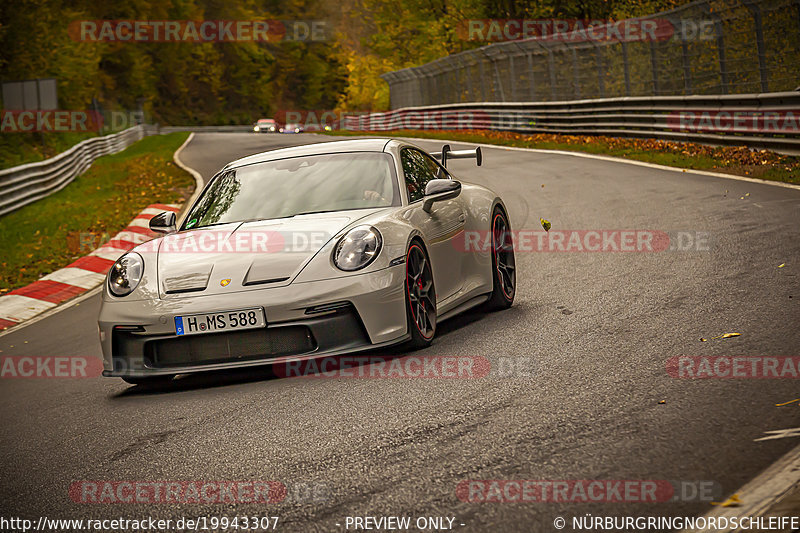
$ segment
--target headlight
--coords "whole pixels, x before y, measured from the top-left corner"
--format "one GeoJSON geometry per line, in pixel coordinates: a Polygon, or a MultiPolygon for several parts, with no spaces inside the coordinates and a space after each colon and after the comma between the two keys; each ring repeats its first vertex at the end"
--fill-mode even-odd
{"type": "Polygon", "coordinates": [[[255,126],[254,129],[255,133],[256,132],[260,131],[260,127],[259,126],[255,126]]]}
{"type": "Polygon", "coordinates": [[[132,252],[126,254],[119,258],[111,268],[108,277],[108,285],[110,292],[116,296],[125,296],[129,294],[137,287],[143,276],[144,264],[142,257],[136,253],[132,252]]]}
{"type": "Polygon", "coordinates": [[[334,250],[333,260],[336,266],[340,269],[346,271],[354,271],[365,267],[373,261],[377,256],[381,248],[382,242],[382,237],[379,231],[375,227],[363,225],[352,229],[345,236],[341,238],[334,250]]]}

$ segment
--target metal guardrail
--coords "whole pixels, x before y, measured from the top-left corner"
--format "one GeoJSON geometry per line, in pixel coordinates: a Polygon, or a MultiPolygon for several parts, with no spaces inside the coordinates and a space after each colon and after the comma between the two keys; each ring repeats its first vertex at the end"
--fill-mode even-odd
{"type": "Polygon", "coordinates": [[[82,173],[98,158],[104,155],[120,152],[128,146],[148,135],[158,133],[152,126],[138,125],[115,134],[92,138],[82,141],[71,148],[49,159],[0,170],[0,216],[4,215],[60,190],[82,173]]]}
{"type": "Polygon", "coordinates": [[[406,108],[387,112],[344,116],[341,128],[358,131],[382,131],[406,129],[451,130],[490,130],[526,133],[547,133],[655,138],[667,140],[688,141],[717,145],[739,145],[796,153],[800,152],[800,92],[781,92],[768,94],[654,97],[638,97],[530,103],[500,103],[492,102],[455,104],[406,108]]]}
{"type": "MultiPolygon", "coordinates": [[[[794,90],[800,83],[797,66],[800,61],[800,0],[699,0],[675,9],[634,20],[656,23],[659,29],[655,39],[567,39],[536,37],[493,44],[450,55],[422,65],[385,73],[382,77],[390,86],[391,109],[465,102],[484,102],[553,101],[568,99],[677,95],[760,93],[794,90]]],[[[597,33],[613,35],[608,26],[599,25],[597,33]]]]}

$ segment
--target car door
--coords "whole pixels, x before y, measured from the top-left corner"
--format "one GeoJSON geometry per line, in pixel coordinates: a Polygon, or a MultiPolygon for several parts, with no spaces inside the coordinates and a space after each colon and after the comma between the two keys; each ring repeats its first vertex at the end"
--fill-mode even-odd
{"type": "Polygon", "coordinates": [[[466,218],[460,197],[434,203],[430,212],[423,211],[423,199],[425,187],[431,179],[452,179],[445,169],[428,155],[419,150],[408,147],[401,150],[401,159],[406,187],[411,208],[410,221],[421,230],[425,239],[432,266],[438,303],[457,293],[462,287],[462,258],[455,241],[464,230],[466,218]]]}

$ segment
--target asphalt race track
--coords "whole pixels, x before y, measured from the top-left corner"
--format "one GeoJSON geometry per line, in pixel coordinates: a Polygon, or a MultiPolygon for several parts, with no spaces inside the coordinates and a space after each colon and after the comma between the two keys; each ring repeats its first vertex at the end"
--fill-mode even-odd
{"type": "MultiPolygon", "coordinates": [[[[553,230],[651,230],[708,234],[709,249],[644,253],[517,252],[518,291],[514,307],[499,313],[472,312],[442,324],[433,346],[416,354],[518,358],[530,372],[483,379],[280,379],[266,369],[182,377],[167,389],[144,391],[116,379],[0,379],[0,501],[4,515],[70,518],[235,516],[240,515],[279,516],[281,531],[344,531],[346,516],[455,516],[454,528],[465,531],[553,531],[553,518],[583,515],[699,515],[712,508],[707,500],[652,503],[467,503],[456,497],[456,485],[468,479],[713,481],[719,496],[729,495],[799,443],[797,437],[754,442],[768,431],[800,426],[798,404],[775,407],[800,396],[793,379],[675,379],[666,372],[667,360],[679,356],[800,356],[800,190],[565,155],[494,149],[485,150],[483,168],[466,159],[449,164],[458,178],[490,186],[506,200],[514,229],[540,230],[539,217],[552,221],[553,230]],[[70,500],[69,486],[80,480],[276,480],[288,486],[287,500],[273,505],[78,504],[70,500]],[[699,342],[726,332],[741,332],[739,337],[699,342]]],[[[0,337],[1,356],[101,356],[96,323],[100,297],[95,295],[38,322],[0,337]]],[[[197,134],[181,159],[208,178],[228,161],[263,150],[330,139],[311,135],[197,134]]],[[[442,143],[419,141],[431,151],[442,143]]]]}

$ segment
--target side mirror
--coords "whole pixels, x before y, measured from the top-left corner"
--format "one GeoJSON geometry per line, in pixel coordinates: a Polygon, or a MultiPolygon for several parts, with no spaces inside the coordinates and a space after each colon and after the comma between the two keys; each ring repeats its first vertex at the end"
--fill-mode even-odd
{"type": "Polygon", "coordinates": [[[158,233],[168,234],[176,231],[176,216],[174,212],[162,212],[150,218],[149,227],[151,231],[158,233]]]}
{"type": "Polygon", "coordinates": [[[429,212],[434,202],[452,199],[459,195],[462,187],[459,181],[447,179],[433,179],[428,182],[425,189],[423,208],[424,211],[429,212]]]}

